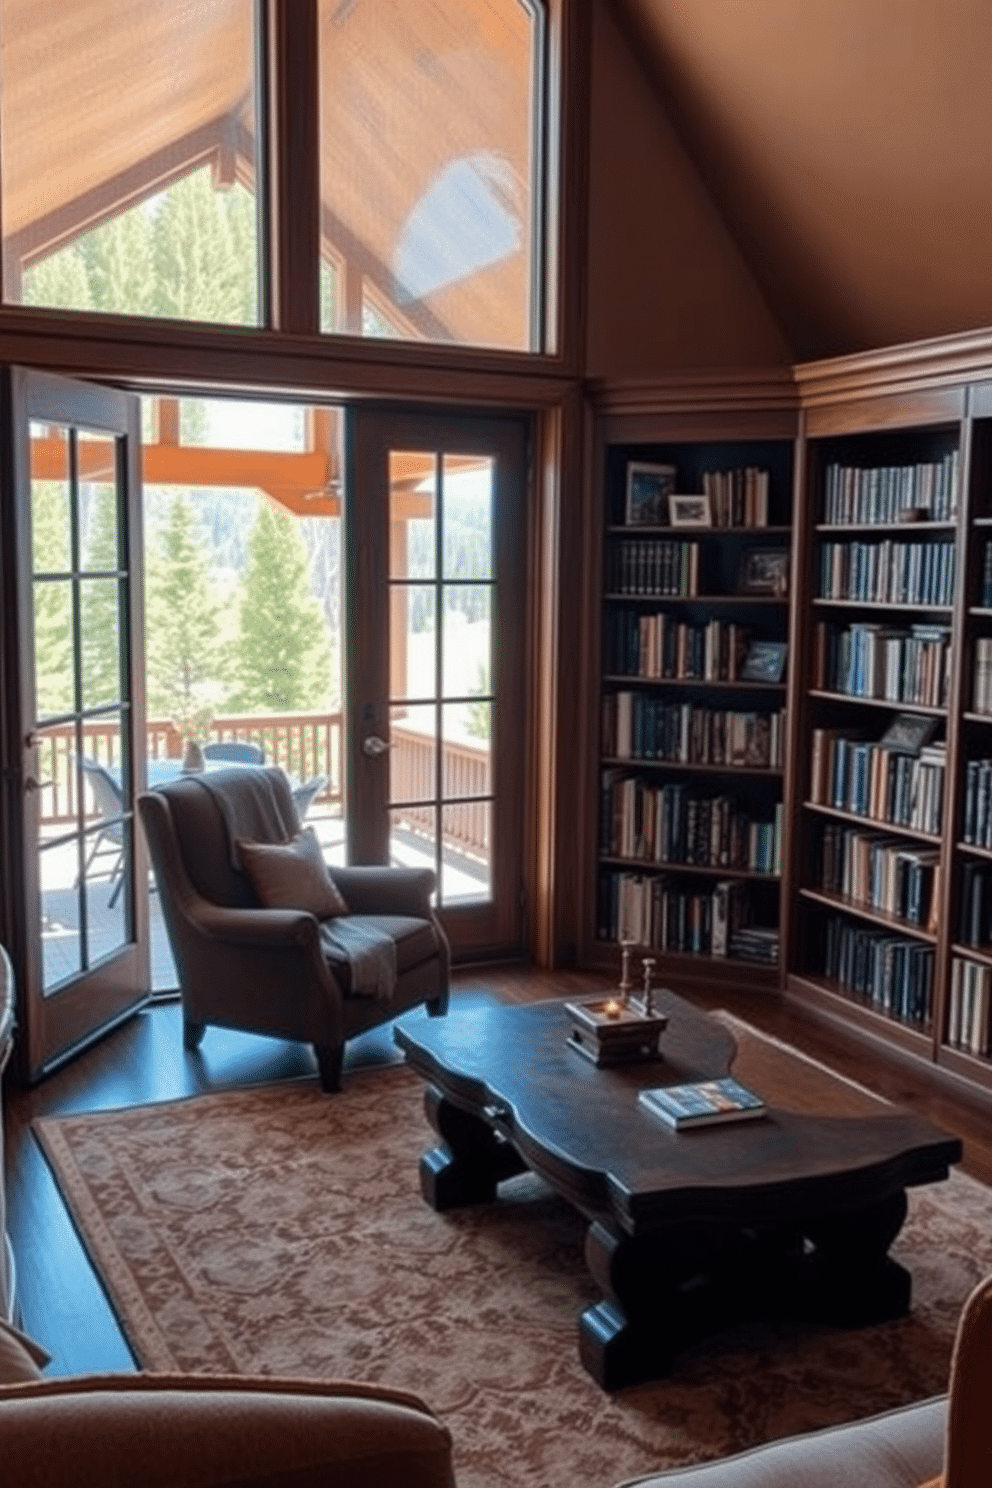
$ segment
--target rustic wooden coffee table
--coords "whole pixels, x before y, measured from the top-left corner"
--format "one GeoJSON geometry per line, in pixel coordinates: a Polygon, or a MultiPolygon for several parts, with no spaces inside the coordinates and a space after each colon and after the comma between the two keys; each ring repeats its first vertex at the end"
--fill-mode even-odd
{"type": "Polygon", "coordinates": [[[582,1314],[579,1325],[580,1359],[603,1388],[612,1389],[663,1374],[678,1351],[700,1337],[753,1316],[800,1317],[852,1327],[899,1316],[910,1308],[911,1276],[887,1254],[906,1216],[905,1188],[944,1179],[961,1153],[961,1142],[726,1015],[708,1015],[666,991],[656,1001],[669,1018],[658,1061],[599,1069],[568,1044],[569,1019],[563,1002],[453,1010],[444,1020],[413,1014],[397,1022],[394,1035],[409,1063],[427,1082],[426,1110],[441,1143],[422,1155],[420,1171],[423,1196],[436,1210],[495,1200],[498,1182],[529,1168],[588,1218],[585,1261],[604,1297],[582,1314]],[[730,1071],[765,1098],[770,1114],[764,1119],[673,1133],[637,1105],[639,1088],[717,1077],[730,1071]]]}

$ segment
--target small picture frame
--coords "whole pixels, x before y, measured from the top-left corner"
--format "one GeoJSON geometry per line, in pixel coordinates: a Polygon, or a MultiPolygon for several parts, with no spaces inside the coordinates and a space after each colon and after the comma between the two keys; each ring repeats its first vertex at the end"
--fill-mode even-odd
{"type": "Polygon", "coordinates": [[[784,548],[752,549],[742,554],[738,583],[738,592],[742,594],[781,597],[787,596],[789,577],[789,551],[784,548]]]}
{"type": "Polygon", "coordinates": [[[671,527],[686,528],[710,527],[712,523],[712,513],[709,497],[705,494],[673,494],[668,496],[669,520],[671,527]]]}
{"type": "Polygon", "coordinates": [[[739,675],[739,680],[779,684],[783,678],[787,654],[787,643],[782,641],[762,640],[753,640],[749,647],[739,675]]]}
{"type": "Polygon", "coordinates": [[[660,526],[669,524],[668,499],[676,487],[677,471],[674,465],[630,461],[627,465],[626,492],[624,521],[627,526],[660,526]]]}
{"type": "Polygon", "coordinates": [[[899,713],[891,723],[879,741],[882,748],[901,753],[917,756],[924,745],[930,742],[938,728],[939,720],[931,716],[907,713],[899,713]]]}

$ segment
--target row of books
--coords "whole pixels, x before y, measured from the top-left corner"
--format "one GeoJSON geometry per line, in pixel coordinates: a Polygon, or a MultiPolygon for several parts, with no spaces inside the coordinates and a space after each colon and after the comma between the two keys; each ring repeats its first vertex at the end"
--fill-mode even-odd
{"type": "Polygon", "coordinates": [[[664,539],[624,538],[611,541],[607,547],[606,590],[611,594],[668,597],[697,597],[699,592],[700,544],[695,541],[677,541],[664,539]]]}
{"type": "Polygon", "coordinates": [[[825,473],[824,521],[828,523],[886,523],[912,519],[918,514],[925,514],[925,520],[953,521],[957,513],[958,453],[955,449],[938,461],[899,466],[861,467],[833,463],[827,466],[825,473]]]}
{"type": "Polygon", "coordinates": [[[953,603],[955,576],[955,545],[949,541],[904,541],[885,540],[869,542],[851,541],[825,542],[820,545],[820,599],[869,603],[912,604],[948,607],[953,603]]]}
{"type": "Polygon", "coordinates": [[[992,865],[969,861],[962,864],[959,903],[958,939],[961,943],[976,946],[992,945],[992,865]]]}
{"type": "Polygon", "coordinates": [[[811,737],[810,802],[932,835],[939,835],[941,828],[945,771],[945,750],[943,742],[921,746],[918,756],[902,753],[879,742],[850,738],[836,728],[814,728],[811,737]]]}
{"type": "Polygon", "coordinates": [[[602,708],[602,753],[609,758],[695,764],[742,766],[781,769],[784,756],[785,710],[776,713],[715,709],[689,702],[669,702],[651,695],[627,690],[604,694],[602,708]]]}
{"type": "Polygon", "coordinates": [[[948,1021],[947,1041],[951,1046],[965,1050],[977,1056],[988,1056],[992,1051],[992,966],[980,964],[965,958],[954,957],[952,961],[948,1021]]]}
{"type": "Polygon", "coordinates": [[[726,795],[702,795],[684,783],[672,782],[659,786],[616,770],[607,770],[602,774],[600,836],[602,850],[607,856],[665,864],[679,863],[699,867],[744,869],[758,873],[780,873],[783,824],[783,806],[777,802],[772,820],[755,819],[726,795]]]}
{"type": "Polygon", "coordinates": [[[600,874],[598,916],[600,939],[608,941],[631,941],[643,947],[666,951],[738,958],[774,964],[777,959],[779,938],[777,929],[749,925],[752,911],[746,886],[739,881],[720,881],[709,888],[689,887],[664,875],[647,876],[620,871],[606,871],[600,874]]]}
{"type": "Polygon", "coordinates": [[[709,499],[712,523],[716,527],[766,527],[768,523],[768,505],[770,478],[768,470],[755,467],[746,467],[729,470],[710,470],[702,473],[702,491],[709,499]]]}
{"type": "Polygon", "coordinates": [[[945,707],[949,691],[951,632],[949,626],[914,625],[907,630],[875,623],[855,623],[843,629],[822,621],[815,625],[813,663],[814,686],[856,696],[933,707],[945,707]]]}
{"type": "Polygon", "coordinates": [[[992,715],[992,637],[976,637],[975,642],[972,707],[974,712],[992,715]]]}
{"type": "Polygon", "coordinates": [[[962,839],[965,843],[988,849],[992,848],[992,758],[970,760],[966,763],[962,839]]]}
{"type": "Polygon", "coordinates": [[[892,1016],[922,1027],[930,1022],[932,1015],[934,964],[934,947],[914,939],[904,938],[881,930],[864,928],[840,916],[830,916],[825,925],[825,975],[840,985],[847,993],[892,1016]]]}
{"type": "Polygon", "coordinates": [[[914,848],[904,840],[835,823],[824,823],[820,846],[820,883],[825,891],[842,895],[869,909],[880,910],[936,933],[939,904],[939,854],[936,850],[914,848]]]}
{"type": "Polygon", "coordinates": [[[981,590],[979,603],[984,608],[992,608],[992,539],[985,542],[981,580],[981,590]]]}
{"type": "Polygon", "coordinates": [[[743,667],[748,645],[748,630],[740,624],[713,619],[704,624],[692,624],[663,613],[642,614],[626,609],[607,610],[604,625],[604,668],[607,674],[636,676],[653,680],[737,681],[743,667]]]}

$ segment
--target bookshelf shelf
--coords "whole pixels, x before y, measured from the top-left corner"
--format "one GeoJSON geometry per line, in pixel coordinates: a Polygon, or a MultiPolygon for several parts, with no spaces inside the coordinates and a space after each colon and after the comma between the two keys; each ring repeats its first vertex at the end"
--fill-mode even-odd
{"type": "Polygon", "coordinates": [[[956,525],[953,521],[923,522],[873,523],[869,522],[849,523],[817,523],[814,530],[819,534],[848,536],[854,533],[866,533],[876,536],[887,534],[897,534],[901,537],[937,532],[954,532],[956,525]]]}
{"type": "MultiPolygon", "coordinates": [[[[832,703],[855,704],[885,710],[890,714],[895,710],[923,714],[936,717],[945,717],[947,712],[946,707],[936,707],[914,702],[895,702],[891,700],[864,696],[851,693],[830,691],[820,688],[810,688],[807,694],[809,698],[832,703]]],[[[988,719],[992,723],[992,714],[988,719]]]]}
{"type": "Polygon", "coordinates": [[[938,937],[923,927],[894,914],[873,908],[848,897],[831,893],[819,888],[800,888],[800,897],[886,928],[894,929],[935,946],[938,937]]]}
{"type": "Polygon", "coordinates": [[[613,856],[609,854],[601,854],[600,861],[605,865],[633,872],[657,874],[674,873],[708,878],[751,880],[761,883],[778,882],[781,876],[777,873],[730,867],[681,862],[670,862],[613,856]]]}
{"type": "Polygon", "coordinates": [[[878,818],[853,813],[824,804],[807,801],[802,804],[805,811],[841,821],[853,827],[869,828],[938,846],[943,842],[940,836],[878,818]]]}
{"type": "Polygon", "coordinates": [[[695,775],[714,777],[742,775],[760,780],[780,781],[783,773],[783,769],[731,764],[705,764],[671,760],[648,759],[637,757],[612,756],[602,756],[601,763],[612,768],[626,768],[664,772],[690,772],[695,775]]]}
{"type": "Polygon", "coordinates": [[[811,602],[817,609],[858,610],[869,610],[892,613],[897,612],[927,614],[935,613],[951,614],[953,609],[952,605],[938,604],[924,604],[916,602],[885,602],[866,599],[832,599],[817,597],[811,602]]]}

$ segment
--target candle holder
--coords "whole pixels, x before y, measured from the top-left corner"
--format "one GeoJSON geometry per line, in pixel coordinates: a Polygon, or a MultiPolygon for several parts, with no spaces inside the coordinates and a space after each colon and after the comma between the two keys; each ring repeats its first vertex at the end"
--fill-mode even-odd
{"type": "Polygon", "coordinates": [[[660,1037],[668,1022],[667,1015],[656,1010],[652,976],[655,960],[649,957],[643,960],[644,985],[642,1006],[632,995],[634,984],[631,977],[630,957],[635,945],[633,941],[622,941],[621,946],[621,975],[617,990],[604,996],[564,1004],[570,1020],[569,1045],[598,1066],[618,1065],[660,1058],[660,1037]]]}

